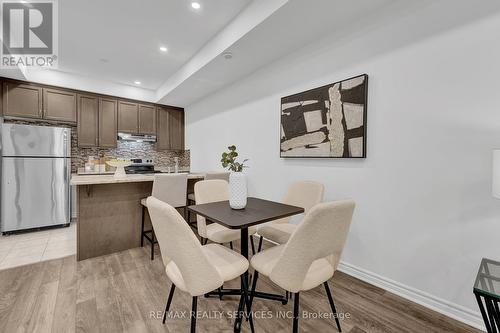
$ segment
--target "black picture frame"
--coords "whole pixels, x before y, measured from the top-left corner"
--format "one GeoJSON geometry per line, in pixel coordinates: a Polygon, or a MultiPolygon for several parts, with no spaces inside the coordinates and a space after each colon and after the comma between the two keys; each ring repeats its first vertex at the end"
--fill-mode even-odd
{"type": "MultiPolygon", "coordinates": [[[[325,85],[290,95],[281,98],[280,111],[280,122],[279,127],[280,139],[280,158],[289,159],[302,159],[306,158],[321,159],[362,159],[367,157],[367,119],[368,97],[368,74],[365,73],[351,77],[325,85]],[[344,142],[344,151],[343,156],[306,155],[300,156],[289,156],[283,154],[282,143],[288,139],[283,140],[282,135],[284,118],[283,111],[283,105],[288,102],[294,103],[307,100],[308,96],[323,96],[323,100],[318,100],[318,105],[324,102],[324,96],[328,94],[329,88],[337,84],[351,80],[356,79],[364,76],[364,80],[362,86],[362,94],[356,98],[363,98],[363,122],[361,127],[355,129],[357,136],[347,136],[347,138],[344,142]],[[363,148],[361,156],[349,156],[348,148],[345,144],[349,138],[359,137],[360,132],[362,135],[362,142],[363,148]]],[[[347,130],[345,114],[344,114],[342,122],[344,129],[348,135],[351,130],[347,130]]],[[[299,127],[298,131],[304,131],[302,124],[294,124],[294,127],[299,127]]],[[[326,120],[326,117],[323,113],[322,115],[326,120]]],[[[322,143],[329,141],[325,139],[322,143]]],[[[343,109],[343,100],[342,103],[342,113],[343,109]]],[[[302,104],[299,108],[303,108],[302,104]]],[[[305,111],[297,111],[302,113],[305,111]]]]}

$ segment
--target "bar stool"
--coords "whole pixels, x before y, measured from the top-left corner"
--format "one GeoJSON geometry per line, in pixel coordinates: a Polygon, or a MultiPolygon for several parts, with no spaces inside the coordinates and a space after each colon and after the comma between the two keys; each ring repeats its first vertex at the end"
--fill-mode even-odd
{"type": "MultiPolygon", "coordinates": [[[[229,178],[230,172],[209,172],[205,174],[204,180],[206,180],[221,179],[226,181],[229,182],[229,178]]],[[[195,193],[189,193],[187,199],[188,197],[188,205],[192,205],[196,204],[196,202],[195,193]]],[[[188,213],[187,219],[190,224],[191,224],[191,213],[189,210],[188,213]]]]}
{"type": "Polygon", "coordinates": [[[341,328],[333,298],[327,281],[332,278],[339,263],[349,230],[355,205],[354,201],[350,200],[339,201],[317,204],[308,212],[286,244],[273,247],[258,253],[251,258],[251,266],[255,269],[250,296],[250,305],[252,303],[259,274],[269,277],[272,282],[289,292],[294,293],[293,333],[298,332],[299,307],[299,293],[315,288],[323,283],[339,332],[341,328]]]}
{"type": "MultiPolygon", "coordinates": [[[[313,181],[298,181],[291,184],[283,201],[283,203],[304,208],[305,210],[305,214],[314,206],[323,200],[324,190],[323,184],[313,181]]],[[[283,244],[287,242],[291,235],[298,225],[290,223],[291,217],[285,218],[273,221],[259,228],[257,232],[260,236],[258,249],[257,252],[261,250],[263,238],[279,244],[283,244]]]]}
{"type": "Polygon", "coordinates": [[[247,271],[249,264],[247,259],[238,253],[218,244],[201,245],[193,232],[179,213],[171,206],[153,197],[148,197],[147,206],[158,240],[167,276],[172,283],[163,317],[164,324],[171,304],[176,287],[192,295],[191,328],[191,332],[194,333],[196,329],[197,305],[198,296],[205,294],[222,286],[224,282],[232,280],[240,276],[243,286],[244,303],[246,306],[251,332],[254,332],[253,319],[250,313],[250,303],[248,297],[248,287],[242,275],[247,271]]]}
{"type": "MultiPolygon", "coordinates": [[[[186,204],[187,182],[187,174],[183,173],[176,174],[155,174],[152,191],[152,196],[163,202],[167,203],[175,208],[184,208],[184,215],[186,215],[186,204]]],[[[145,216],[147,205],[146,197],[141,200],[142,210],[141,239],[141,247],[144,247],[144,237],[151,243],[151,260],[154,260],[154,244],[156,244],[154,229],[152,225],[151,230],[144,230],[145,226],[145,216]],[[148,237],[150,233],[152,237],[148,237]]]]}

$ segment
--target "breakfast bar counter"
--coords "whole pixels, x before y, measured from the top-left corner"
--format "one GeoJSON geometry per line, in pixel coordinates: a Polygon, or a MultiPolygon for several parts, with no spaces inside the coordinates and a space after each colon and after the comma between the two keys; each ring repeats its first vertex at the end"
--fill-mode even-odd
{"type": "MultiPolygon", "coordinates": [[[[79,175],[73,174],[71,180],[71,185],[76,186],[77,200],[77,260],[82,260],[134,248],[140,246],[141,234],[142,208],[141,200],[151,195],[154,174],[132,174],[119,178],[107,174],[99,175],[79,175]]],[[[191,192],[195,182],[204,178],[204,174],[188,174],[188,192],[191,192]]],[[[151,224],[146,214],[145,224],[151,224]]]]}

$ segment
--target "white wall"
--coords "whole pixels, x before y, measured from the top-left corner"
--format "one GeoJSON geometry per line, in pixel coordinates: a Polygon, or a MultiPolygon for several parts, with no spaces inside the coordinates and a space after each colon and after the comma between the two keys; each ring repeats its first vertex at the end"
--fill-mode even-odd
{"type": "Polygon", "coordinates": [[[493,16],[469,25],[450,30],[389,52],[375,52],[379,43],[390,44],[392,36],[408,33],[400,26],[379,30],[342,43],[339,47],[321,42],[264,68],[251,76],[187,108],[187,145],[191,152],[192,170],[218,169],[221,152],[230,144],[236,144],[242,157],[249,158],[249,190],[251,195],[280,200],[291,181],[302,179],[318,180],[326,185],[326,201],[350,197],[357,201],[355,216],[343,258],[345,262],[449,302],[452,307],[478,312],[471,290],[481,257],[500,258],[500,201],[491,198],[491,150],[500,146],[500,47],[497,33],[500,29],[500,16],[493,16]],[[281,97],[362,73],[369,74],[367,158],[362,160],[296,159],[279,159],[279,114],[281,97]]]}

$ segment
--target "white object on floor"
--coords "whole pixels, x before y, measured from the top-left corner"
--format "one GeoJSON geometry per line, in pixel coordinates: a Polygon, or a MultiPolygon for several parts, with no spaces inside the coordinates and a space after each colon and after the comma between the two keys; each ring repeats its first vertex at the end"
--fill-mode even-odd
{"type": "Polygon", "coordinates": [[[4,236],[0,236],[0,270],[34,263],[49,260],[60,258],[76,254],[76,223],[71,223],[69,227],[60,228],[37,231],[26,233],[4,236]]]}

